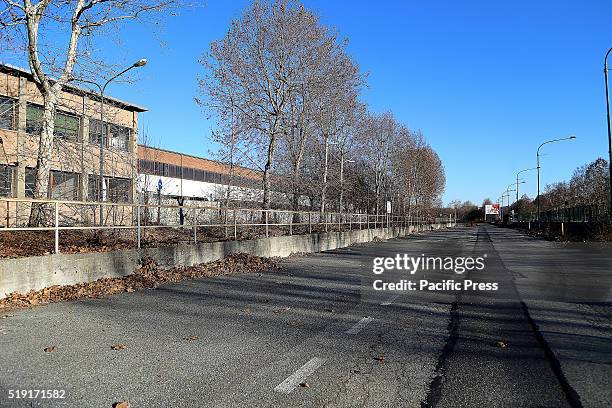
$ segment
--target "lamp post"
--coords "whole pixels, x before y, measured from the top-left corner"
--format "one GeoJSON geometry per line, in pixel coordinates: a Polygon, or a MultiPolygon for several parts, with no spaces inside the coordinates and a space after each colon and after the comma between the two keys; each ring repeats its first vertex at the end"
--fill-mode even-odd
{"type": "Polygon", "coordinates": [[[329,157],[329,145],[336,145],[339,143],[329,141],[329,137],[325,137],[325,142],[324,167],[322,194],[321,199],[320,213],[322,216],[325,212],[325,205],[326,197],[327,181],[329,157]]]}
{"type": "Polygon", "coordinates": [[[609,90],[608,79],[608,69],[607,60],[609,55],[612,51],[611,47],[607,52],[605,56],[604,63],[604,70],[606,93],[606,103],[607,125],[609,152],[609,210],[610,220],[612,223],[612,134],[610,112],[609,90]]]}
{"type": "MultiPolygon", "coordinates": [[[[516,190],[508,188],[514,183],[510,184],[506,190],[502,195],[502,208],[503,206],[503,197],[506,196],[508,201],[507,204],[508,209],[508,213],[509,213],[510,199],[510,195],[509,193],[514,191],[516,190]]],[[[503,219],[502,217],[502,221],[503,223],[503,219]]]]}
{"type": "Polygon", "coordinates": [[[576,136],[573,135],[568,137],[556,139],[552,139],[544,142],[540,144],[537,150],[537,181],[537,215],[538,227],[540,227],[540,167],[541,169],[540,162],[540,149],[545,145],[551,143],[563,141],[576,139],[576,136]]]}
{"type": "MultiPolygon", "coordinates": [[[[519,175],[524,172],[529,171],[535,170],[538,168],[530,168],[519,171],[516,175],[516,201],[518,202],[519,200],[519,175]]],[[[520,184],[525,184],[523,183],[525,182],[521,183],[520,184]]]]}
{"type": "MultiPolygon", "coordinates": [[[[104,116],[104,107],[105,103],[104,94],[106,87],[113,81],[133,68],[144,67],[147,63],[147,59],[140,59],[130,66],[113,76],[102,85],[92,81],[80,80],[82,82],[94,85],[98,88],[100,96],[100,137],[98,141],[99,143],[99,178],[98,182],[99,186],[99,193],[98,197],[100,201],[104,201],[103,193],[104,187],[103,175],[104,173],[104,144],[105,134],[108,138],[108,130],[106,125],[105,127],[104,116]]],[[[99,215],[101,226],[103,223],[103,206],[100,205],[99,215]]]]}

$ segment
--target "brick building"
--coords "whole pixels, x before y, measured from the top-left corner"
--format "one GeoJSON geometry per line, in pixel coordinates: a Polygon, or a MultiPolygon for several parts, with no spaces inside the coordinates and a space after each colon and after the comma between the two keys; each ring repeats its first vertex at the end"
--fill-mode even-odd
{"type": "MultiPolygon", "coordinates": [[[[69,87],[62,93],[55,117],[55,135],[49,182],[49,198],[61,200],[130,202],[136,201],[136,170],[138,114],[146,111],[145,108],[109,97],[105,97],[104,124],[100,120],[100,99],[95,93],[76,87],[69,87]],[[100,143],[103,149],[104,167],[103,183],[99,179],[100,157],[100,143]]],[[[38,146],[38,136],[42,121],[42,98],[30,72],[0,63],[0,137],[2,141],[0,148],[0,196],[21,198],[32,197],[38,146]]]]}
{"type": "Polygon", "coordinates": [[[189,200],[203,200],[213,202],[218,202],[224,200],[230,185],[230,197],[231,201],[248,202],[261,202],[261,193],[262,173],[257,171],[240,166],[230,166],[220,162],[181,153],[145,146],[138,146],[138,191],[155,194],[159,192],[165,197],[183,197],[189,200]]]}

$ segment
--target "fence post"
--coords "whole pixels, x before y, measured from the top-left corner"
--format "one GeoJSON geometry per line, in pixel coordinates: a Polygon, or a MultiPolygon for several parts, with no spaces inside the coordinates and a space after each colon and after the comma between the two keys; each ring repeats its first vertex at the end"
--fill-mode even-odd
{"type": "Polygon", "coordinates": [[[54,250],[57,255],[59,252],[59,211],[58,202],[54,202],[55,206],[54,205],[55,213],[55,240],[54,238],[55,246],[54,250]]]}
{"type": "Polygon", "coordinates": [[[352,214],[350,214],[348,215],[349,219],[349,230],[352,230],[352,214]]]}
{"type": "Polygon", "coordinates": [[[141,247],[141,208],[139,204],[137,204],[137,248],[140,249],[141,247]]]}
{"type": "Polygon", "coordinates": [[[311,217],[312,213],[310,212],[308,212],[308,216],[309,230],[309,234],[312,234],[312,224],[311,217]]]}
{"type": "Polygon", "coordinates": [[[234,228],[234,240],[237,240],[237,218],[236,209],[233,210],[234,228]]]}
{"type": "Polygon", "coordinates": [[[289,221],[289,232],[290,236],[292,236],[293,228],[292,226],[293,222],[293,214],[295,213],[289,213],[290,220],[289,221]]]}
{"type": "Polygon", "coordinates": [[[265,214],[265,229],[266,237],[269,237],[269,229],[268,210],[264,210],[265,214]]]}
{"type": "Polygon", "coordinates": [[[196,207],[192,207],[193,209],[194,214],[193,217],[193,231],[194,243],[197,244],[197,214],[196,207]]]}

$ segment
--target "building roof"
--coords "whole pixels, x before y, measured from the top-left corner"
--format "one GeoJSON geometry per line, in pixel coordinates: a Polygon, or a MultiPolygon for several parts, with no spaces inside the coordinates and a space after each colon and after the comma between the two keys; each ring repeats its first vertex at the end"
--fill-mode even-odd
{"type": "MultiPolygon", "coordinates": [[[[112,97],[106,96],[104,98],[105,102],[109,102],[116,106],[120,107],[126,110],[140,112],[145,112],[149,110],[145,107],[144,107],[112,97]]],[[[0,62],[0,72],[18,74],[22,76],[28,77],[28,79],[33,80],[34,78],[33,74],[28,70],[0,62]]],[[[72,85],[65,85],[64,91],[79,95],[87,95],[91,97],[95,100],[100,100],[99,94],[90,90],[72,85]]]]}

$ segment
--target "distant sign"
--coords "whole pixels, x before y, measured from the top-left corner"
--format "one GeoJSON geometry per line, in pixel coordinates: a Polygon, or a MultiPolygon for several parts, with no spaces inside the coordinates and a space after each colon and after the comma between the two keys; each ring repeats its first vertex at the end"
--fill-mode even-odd
{"type": "Polygon", "coordinates": [[[500,206],[497,202],[496,204],[485,205],[485,214],[488,215],[499,215],[500,211],[500,206]]]}

